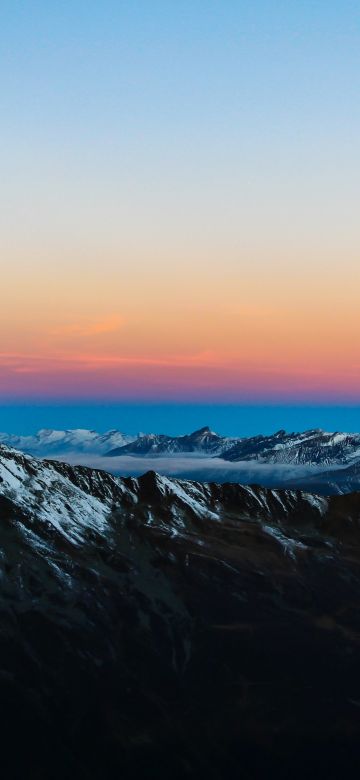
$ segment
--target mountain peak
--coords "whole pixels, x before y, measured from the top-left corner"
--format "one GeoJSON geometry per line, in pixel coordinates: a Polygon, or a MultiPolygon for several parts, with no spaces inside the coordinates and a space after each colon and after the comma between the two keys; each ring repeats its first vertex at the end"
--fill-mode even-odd
{"type": "Polygon", "coordinates": [[[206,435],[219,436],[215,432],[211,430],[209,426],[205,426],[201,428],[196,430],[189,435],[193,438],[195,438],[200,437],[204,435],[206,435]]]}

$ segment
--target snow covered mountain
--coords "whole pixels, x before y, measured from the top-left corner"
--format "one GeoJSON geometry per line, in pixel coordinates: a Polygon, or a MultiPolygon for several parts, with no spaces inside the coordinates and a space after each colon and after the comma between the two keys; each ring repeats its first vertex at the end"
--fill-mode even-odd
{"type": "Polygon", "coordinates": [[[34,435],[24,436],[12,434],[0,433],[0,443],[20,450],[27,453],[42,457],[54,455],[64,455],[69,452],[86,452],[96,454],[103,454],[110,448],[124,446],[136,438],[124,434],[115,429],[101,434],[93,430],[82,429],[64,430],[42,429],[34,435]]]}
{"type": "Polygon", "coordinates": [[[165,780],[171,774],[178,780],[237,777],[239,766],[243,777],[304,777],[309,767],[321,767],[324,776],[358,777],[360,735],[360,653],[359,630],[360,570],[360,494],[324,498],[298,491],[281,491],[234,484],[208,484],[169,479],[150,471],[137,479],[115,477],[102,471],[41,460],[0,445],[0,729],[3,776],[45,779],[118,777],[165,780]]]}
{"type": "Polygon", "coordinates": [[[248,438],[225,437],[218,434],[206,426],[189,434],[181,436],[170,436],[163,434],[142,434],[136,437],[124,434],[117,430],[101,433],[91,430],[80,429],[60,431],[45,428],[32,436],[20,436],[0,433],[0,443],[40,457],[65,456],[70,453],[85,453],[115,457],[128,455],[145,456],[192,454],[201,456],[221,458],[228,462],[255,461],[259,463],[280,464],[338,466],[352,465],[360,460],[360,434],[340,433],[331,433],[316,429],[298,433],[288,433],[283,430],[268,436],[260,435],[248,438]]]}
{"type": "Polygon", "coordinates": [[[281,430],[272,435],[266,436],[260,435],[248,438],[237,438],[223,437],[205,427],[188,435],[177,437],[156,434],[142,435],[130,443],[113,449],[106,453],[109,456],[119,456],[128,454],[147,455],[186,453],[195,453],[222,458],[227,461],[256,461],[260,463],[315,465],[342,465],[360,460],[360,434],[330,433],[317,429],[306,431],[302,433],[287,433],[281,430]]]}
{"type": "Polygon", "coordinates": [[[139,437],[131,443],[110,450],[107,454],[109,456],[116,456],[130,454],[146,455],[150,454],[154,455],[184,453],[197,453],[221,456],[228,448],[232,446],[234,440],[229,438],[220,436],[206,426],[190,434],[177,437],[160,434],[145,434],[139,437]]]}
{"type": "Polygon", "coordinates": [[[300,433],[287,433],[281,430],[270,436],[257,436],[237,441],[227,451],[222,453],[222,457],[229,461],[254,460],[265,463],[281,463],[311,465],[337,465],[354,462],[357,458],[360,462],[360,434],[338,433],[328,433],[318,428],[300,433]]]}
{"type": "Polygon", "coordinates": [[[290,491],[281,493],[254,486],[249,487],[233,484],[228,486],[172,479],[150,472],[139,478],[121,478],[102,471],[78,466],[74,467],[57,461],[38,460],[0,444],[0,495],[15,502],[20,511],[52,528],[74,544],[82,543],[89,532],[103,533],[107,528],[107,520],[115,505],[119,507],[137,505],[148,496],[165,503],[166,508],[154,519],[150,513],[142,516],[143,522],[161,526],[166,515],[166,526],[183,531],[194,520],[206,519],[218,522],[223,520],[227,499],[237,497],[246,515],[269,523],[273,510],[277,521],[301,505],[305,511],[311,514],[315,508],[319,519],[327,510],[329,500],[308,494],[299,495],[290,491]]]}

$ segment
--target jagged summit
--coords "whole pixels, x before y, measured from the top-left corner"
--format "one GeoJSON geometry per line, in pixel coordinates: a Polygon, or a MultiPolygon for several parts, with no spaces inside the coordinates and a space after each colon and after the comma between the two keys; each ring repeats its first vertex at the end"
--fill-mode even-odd
{"type": "Polygon", "coordinates": [[[143,434],[134,441],[124,446],[111,450],[107,453],[110,457],[128,454],[137,454],[141,455],[150,454],[154,455],[197,452],[202,454],[221,455],[229,447],[233,440],[227,437],[223,437],[212,431],[207,425],[188,434],[180,436],[170,436],[163,434],[143,434]]]}
{"type": "Polygon", "coordinates": [[[217,436],[220,438],[217,433],[213,432],[210,428],[209,426],[204,426],[194,431],[190,434],[189,435],[194,438],[196,437],[200,437],[204,435],[208,435],[217,436]]]}

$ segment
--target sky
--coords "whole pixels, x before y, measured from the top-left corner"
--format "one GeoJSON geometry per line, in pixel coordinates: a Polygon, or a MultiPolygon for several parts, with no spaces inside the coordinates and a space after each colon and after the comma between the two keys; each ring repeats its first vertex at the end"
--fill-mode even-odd
{"type": "Polygon", "coordinates": [[[235,0],[64,0],[2,0],[0,7],[0,85],[2,108],[0,163],[0,245],[1,269],[0,346],[0,399],[7,414],[12,404],[34,409],[34,404],[116,403],[160,404],[321,405],[346,407],[360,401],[359,233],[360,67],[360,7],[350,0],[235,0]]]}
{"type": "Polygon", "coordinates": [[[22,401],[0,404],[0,431],[17,434],[33,434],[42,429],[89,429],[101,432],[116,429],[131,435],[153,432],[171,435],[184,435],[207,425],[218,434],[232,436],[251,436],[259,434],[270,435],[281,429],[294,432],[317,428],[329,431],[346,431],[352,433],[360,431],[360,405],[298,405],[282,404],[274,405],[258,404],[254,405],[244,404],[215,403],[166,402],[150,403],[145,401],[133,402],[97,402],[79,401],[66,403],[40,400],[34,403],[31,399],[26,403],[22,401]]]}

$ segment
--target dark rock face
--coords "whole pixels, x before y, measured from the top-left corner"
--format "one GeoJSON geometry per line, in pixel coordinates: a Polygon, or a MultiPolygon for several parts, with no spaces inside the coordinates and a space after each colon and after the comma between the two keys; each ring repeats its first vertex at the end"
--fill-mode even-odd
{"type": "Polygon", "coordinates": [[[275,491],[236,485],[200,484],[167,479],[150,472],[138,479],[117,479],[100,471],[35,460],[0,447],[0,653],[1,753],[4,778],[55,778],[187,778],[358,777],[360,761],[360,494],[325,499],[294,491],[275,491]]]}

